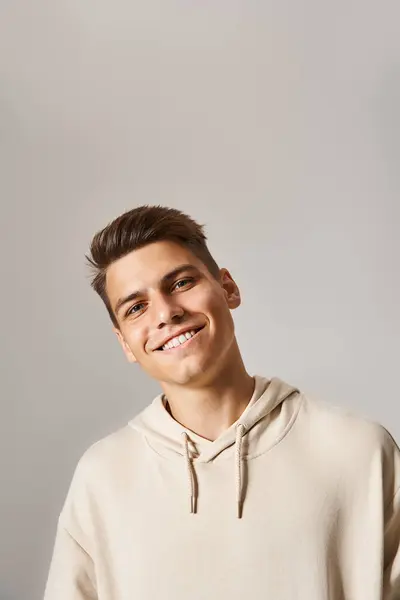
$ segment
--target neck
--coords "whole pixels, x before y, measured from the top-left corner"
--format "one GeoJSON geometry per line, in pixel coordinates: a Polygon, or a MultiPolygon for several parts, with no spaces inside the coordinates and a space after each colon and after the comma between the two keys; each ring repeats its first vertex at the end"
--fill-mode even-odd
{"type": "Polygon", "coordinates": [[[166,408],[174,419],[188,429],[200,436],[211,441],[215,440],[241,416],[251,398],[254,391],[255,381],[246,371],[241,360],[239,365],[231,366],[218,374],[207,386],[199,388],[185,388],[184,386],[164,389],[164,396],[166,400],[166,408]]]}

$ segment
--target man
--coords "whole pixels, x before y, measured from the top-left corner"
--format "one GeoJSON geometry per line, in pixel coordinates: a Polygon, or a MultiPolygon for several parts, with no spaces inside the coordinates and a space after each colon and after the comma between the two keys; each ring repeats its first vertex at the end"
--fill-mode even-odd
{"type": "Polygon", "coordinates": [[[92,286],[105,303],[115,333],[129,362],[137,363],[161,385],[162,393],[125,426],[90,447],[78,463],[60,516],[44,600],[243,600],[246,596],[254,600],[400,600],[400,450],[384,426],[310,397],[279,378],[247,374],[238,346],[231,311],[241,304],[239,288],[227,269],[218,267],[207,247],[203,227],[178,210],[159,206],[142,206],[123,214],[94,236],[88,261],[95,270],[92,286]]]}

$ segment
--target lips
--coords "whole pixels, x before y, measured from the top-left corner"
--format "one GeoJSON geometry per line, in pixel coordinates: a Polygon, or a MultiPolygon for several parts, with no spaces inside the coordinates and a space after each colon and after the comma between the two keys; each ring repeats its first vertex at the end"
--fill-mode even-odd
{"type": "MultiPolygon", "coordinates": [[[[204,326],[200,326],[202,327],[194,327],[183,330],[179,333],[177,333],[172,336],[168,338],[157,348],[154,350],[160,351],[164,351],[162,348],[163,345],[175,337],[178,337],[184,333],[188,331],[194,331],[196,335],[200,330],[204,328],[204,326]]],[[[191,339],[193,338],[188,338],[191,339]]]]}

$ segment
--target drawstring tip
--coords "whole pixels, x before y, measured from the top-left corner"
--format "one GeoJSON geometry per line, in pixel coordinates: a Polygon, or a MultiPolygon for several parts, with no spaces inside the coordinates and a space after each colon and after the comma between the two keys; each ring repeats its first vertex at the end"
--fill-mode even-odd
{"type": "Polygon", "coordinates": [[[239,518],[239,520],[242,516],[242,503],[243,502],[239,501],[237,503],[237,518],[239,518]]]}
{"type": "Polygon", "coordinates": [[[191,496],[190,499],[190,513],[194,514],[196,511],[195,501],[195,497],[191,496]]]}

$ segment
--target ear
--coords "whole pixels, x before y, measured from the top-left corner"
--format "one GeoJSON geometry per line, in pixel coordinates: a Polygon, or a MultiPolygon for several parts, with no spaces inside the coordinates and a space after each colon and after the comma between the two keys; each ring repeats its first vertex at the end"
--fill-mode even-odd
{"type": "Polygon", "coordinates": [[[115,327],[112,328],[112,329],[114,333],[115,333],[120,344],[128,361],[129,362],[133,363],[137,362],[137,360],[133,354],[130,348],[124,339],[120,331],[115,327]]]}
{"type": "Polygon", "coordinates": [[[230,309],[235,309],[241,304],[241,300],[240,291],[236,283],[227,269],[224,268],[220,270],[220,283],[225,293],[227,304],[230,309]]]}

